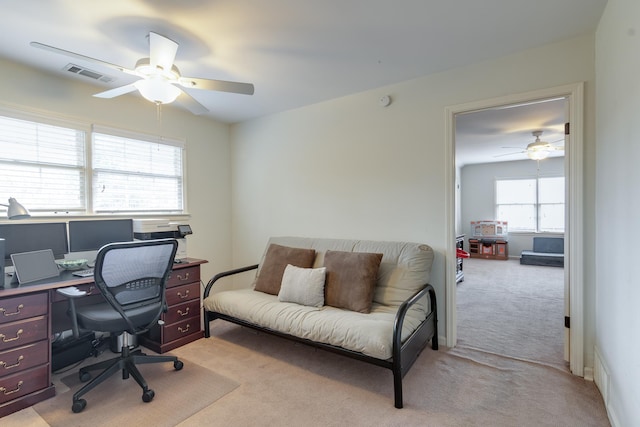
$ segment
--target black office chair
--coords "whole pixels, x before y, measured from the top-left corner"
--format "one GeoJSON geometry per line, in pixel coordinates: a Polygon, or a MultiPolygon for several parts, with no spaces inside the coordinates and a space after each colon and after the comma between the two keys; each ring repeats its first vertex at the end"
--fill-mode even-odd
{"type": "MultiPolygon", "coordinates": [[[[109,244],[99,249],[94,269],[94,280],[106,301],[101,303],[76,307],[74,299],[83,293],[75,291],[61,292],[69,297],[69,313],[72,317],[74,336],[78,334],[80,328],[88,330],[107,332],[113,335],[123,333],[124,337],[128,334],[136,336],[147,331],[158,322],[162,312],[166,311],[165,290],[168,277],[172,267],[178,243],[172,239],[161,240],[109,244]]],[[[86,382],[92,378],[89,371],[103,369],[102,372],[73,395],[72,409],[74,413],[81,412],[86,406],[86,400],[80,397],[121,369],[123,379],[128,379],[130,374],[143,390],[142,398],[143,402],[150,402],[156,394],[149,387],[136,366],[138,364],[173,362],[175,371],[182,369],[183,363],[175,356],[147,356],[139,350],[131,351],[128,340],[123,338],[120,357],[81,368],[79,372],[80,381],[86,382]]]]}

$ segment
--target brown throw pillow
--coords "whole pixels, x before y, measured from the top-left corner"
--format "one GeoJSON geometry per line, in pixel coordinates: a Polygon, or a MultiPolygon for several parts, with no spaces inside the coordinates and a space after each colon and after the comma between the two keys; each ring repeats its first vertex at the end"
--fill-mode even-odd
{"type": "Polygon", "coordinates": [[[370,313],[379,266],[382,258],[383,254],[334,251],[327,251],[324,258],[324,265],[326,269],[325,298],[325,304],[336,307],[363,313],[370,313]]]}
{"type": "Polygon", "coordinates": [[[275,295],[279,294],[283,275],[285,269],[288,264],[298,267],[305,268],[312,268],[315,257],[315,249],[293,248],[275,244],[271,244],[267,250],[263,264],[256,280],[255,290],[275,295]]]}

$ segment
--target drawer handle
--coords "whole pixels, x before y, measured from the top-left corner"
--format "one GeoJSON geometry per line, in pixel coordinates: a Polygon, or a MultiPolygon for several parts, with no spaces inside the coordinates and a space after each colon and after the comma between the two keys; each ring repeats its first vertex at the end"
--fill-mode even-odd
{"type": "Polygon", "coordinates": [[[178,280],[183,281],[185,281],[189,279],[190,273],[188,272],[183,276],[179,274],[177,276],[178,280]]]}
{"type": "Polygon", "coordinates": [[[9,395],[20,391],[21,386],[23,385],[23,381],[22,380],[18,382],[16,389],[8,391],[7,390],[5,387],[0,387],[0,391],[2,391],[4,395],[9,395]]]}
{"type": "Polygon", "coordinates": [[[181,299],[184,299],[188,297],[189,295],[189,291],[188,289],[186,290],[184,296],[181,292],[177,292],[177,296],[181,299]]]}
{"type": "Polygon", "coordinates": [[[185,311],[186,312],[182,312],[182,310],[177,310],[177,313],[182,317],[187,316],[189,313],[190,307],[187,307],[185,311]]]}
{"type": "Polygon", "coordinates": [[[183,327],[178,327],[178,331],[182,333],[186,333],[188,332],[190,328],[190,324],[189,323],[185,329],[181,328],[183,327]]]}
{"type": "Polygon", "coordinates": [[[20,314],[22,308],[23,310],[24,306],[23,304],[20,304],[17,306],[17,310],[14,312],[7,313],[5,308],[0,308],[0,310],[3,314],[6,318],[7,317],[20,314]]]}
{"type": "Polygon", "coordinates": [[[24,357],[23,355],[20,355],[18,358],[16,363],[12,365],[7,365],[7,362],[1,361],[0,362],[0,366],[3,366],[5,369],[6,370],[19,366],[24,357]]]}
{"type": "Polygon", "coordinates": [[[7,339],[5,334],[0,334],[0,338],[2,338],[2,341],[5,343],[18,340],[20,338],[20,334],[24,333],[23,329],[19,329],[16,334],[16,337],[7,339]]]}

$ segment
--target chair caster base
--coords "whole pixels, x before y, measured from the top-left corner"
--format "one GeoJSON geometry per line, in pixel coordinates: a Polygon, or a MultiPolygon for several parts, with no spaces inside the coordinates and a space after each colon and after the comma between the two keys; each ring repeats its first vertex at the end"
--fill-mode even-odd
{"type": "Polygon", "coordinates": [[[149,390],[144,391],[142,395],[142,400],[147,403],[154,399],[155,393],[152,389],[147,389],[149,390]]]}
{"type": "Polygon", "coordinates": [[[74,413],[78,413],[82,411],[83,411],[86,406],[87,403],[85,399],[77,399],[79,400],[75,400],[72,405],[72,410],[74,413]]]}

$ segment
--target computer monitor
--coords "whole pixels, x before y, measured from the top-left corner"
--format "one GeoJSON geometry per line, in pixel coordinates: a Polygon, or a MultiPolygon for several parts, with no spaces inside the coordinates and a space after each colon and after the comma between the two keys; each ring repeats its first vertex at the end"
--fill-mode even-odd
{"type": "Polygon", "coordinates": [[[97,220],[75,221],[69,221],[69,247],[71,252],[96,251],[106,244],[117,242],[127,242],[133,240],[133,223],[132,219],[112,219],[110,220],[97,220]]]}
{"type": "Polygon", "coordinates": [[[4,261],[7,266],[11,266],[11,254],[35,251],[47,249],[52,249],[55,259],[62,259],[68,251],[67,238],[67,226],[65,222],[58,223],[40,223],[0,224],[0,238],[5,239],[5,250],[4,261]]]}

